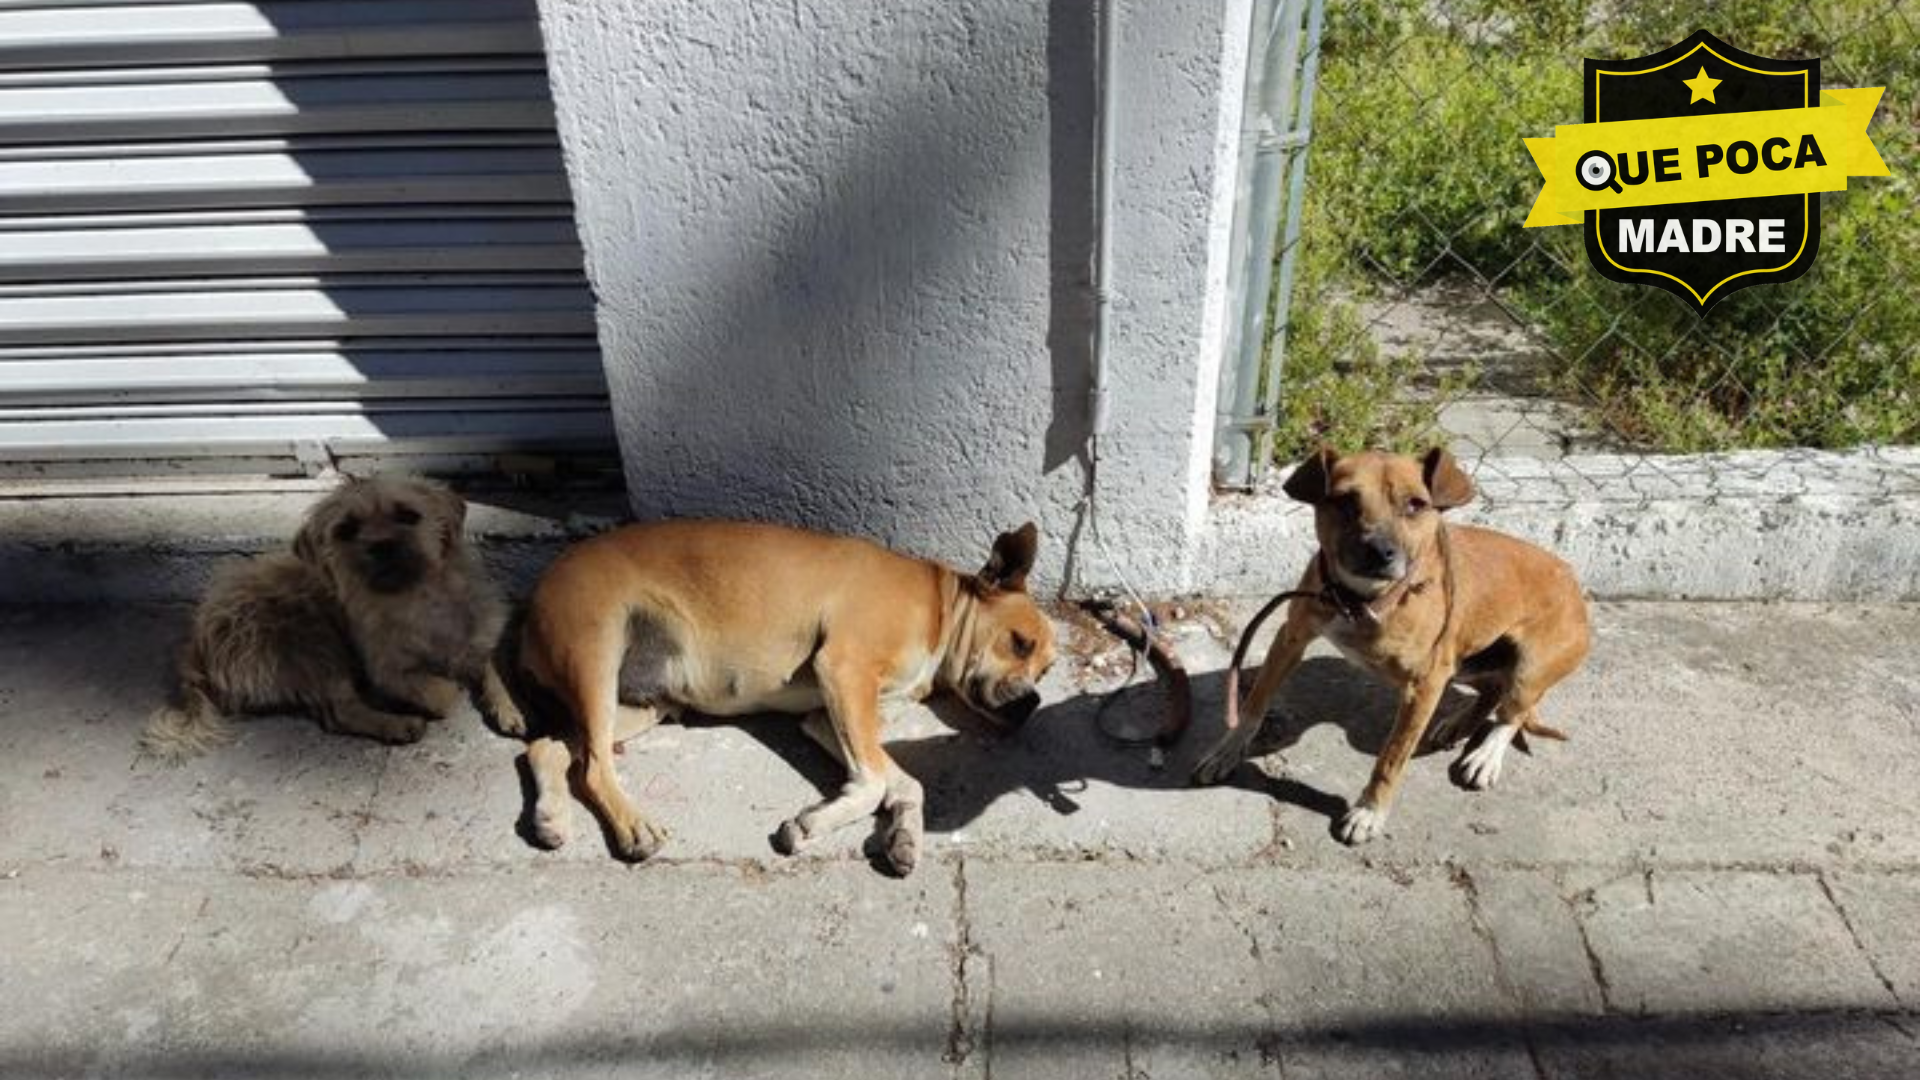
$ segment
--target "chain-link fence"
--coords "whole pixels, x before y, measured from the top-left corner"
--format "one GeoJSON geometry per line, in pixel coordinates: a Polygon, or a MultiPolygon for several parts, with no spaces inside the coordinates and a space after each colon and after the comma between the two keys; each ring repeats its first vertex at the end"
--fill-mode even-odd
{"type": "Polygon", "coordinates": [[[1266,378],[1279,378],[1272,454],[1285,462],[1317,443],[1413,447],[1443,441],[1477,462],[1614,452],[1638,457],[1713,450],[1920,443],[1920,223],[1913,179],[1920,141],[1920,3],[1856,0],[1682,4],[1625,0],[1332,0],[1321,43],[1306,198],[1282,348],[1266,357],[1266,378]],[[1521,228],[1542,180],[1522,141],[1582,120],[1581,58],[1637,57],[1664,49],[1702,28],[1762,57],[1822,57],[1822,87],[1887,86],[1870,131],[1892,173],[1822,196],[1822,243],[1813,269],[1796,281],[1736,291],[1702,318],[1667,291],[1605,280],[1590,267],[1580,227],[1521,228]]]}

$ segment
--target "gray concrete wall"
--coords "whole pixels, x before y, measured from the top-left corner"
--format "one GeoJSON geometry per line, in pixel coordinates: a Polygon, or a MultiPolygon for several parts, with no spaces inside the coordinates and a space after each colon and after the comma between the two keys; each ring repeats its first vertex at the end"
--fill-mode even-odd
{"type": "MultiPolygon", "coordinates": [[[[732,514],[852,532],[967,565],[983,556],[994,532],[1033,517],[1049,535],[1038,584],[1108,585],[1122,568],[1086,548],[1067,560],[1086,484],[1093,222],[1095,25],[1091,0],[833,0],[802,5],[717,5],[698,0],[541,0],[552,77],[634,509],[641,516],[732,514]]],[[[1122,79],[1113,417],[1098,484],[1106,546],[1141,590],[1182,589],[1205,515],[1207,457],[1247,0],[1135,0],[1120,5],[1122,79]]]]}

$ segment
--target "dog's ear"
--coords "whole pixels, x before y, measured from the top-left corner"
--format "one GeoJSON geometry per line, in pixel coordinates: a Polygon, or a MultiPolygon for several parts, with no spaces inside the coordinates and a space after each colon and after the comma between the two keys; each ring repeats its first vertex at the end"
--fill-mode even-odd
{"type": "Polygon", "coordinates": [[[436,514],[441,524],[442,552],[451,552],[458,547],[463,537],[467,508],[467,504],[463,498],[451,490],[439,484],[424,484],[425,489],[435,508],[436,514]]]}
{"type": "Polygon", "coordinates": [[[317,568],[323,567],[327,533],[332,527],[336,502],[333,496],[328,496],[309,510],[294,538],[292,548],[293,554],[302,561],[317,568]]]}
{"type": "Polygon", "coordinates": [[[297,532],[292,545],[293,554],[302,561],[316,566],[320,564],[321,546],[319,540],[319,532],[316,521],[308,520],[297,532]]]}
{"type": "Polygon", "coordinates": [[[1317,505],[1325,500],[1331,471],[1338,458],[1332,449],[1322,446],[1295,468],[1283,485],[1283,491],[1292,498],[1305,503],[1317,505]]]}
{"type": "Polygon", "coordinates": [[[1472,500],[1475,490],[1473,483],[1450,452],[1443,447],[1435,447],[1428,451],[1423,460],[1423,477],[1433,505],[1442,510],[1458,507],[1472,500]]]}
{"type": "Polygon", "coordinates": [[[458,551],[467,530],[467,501],[444,486],[430,480],[411,480],[409,484],[417,497],[429,507],[440,537],[440,554],[447,555],[458,551]]]}
{"type": "Polygon", "coordinates": [[[326,569],[328,564],[326,555],[331,546],[331,534],[355,496],[357,489],[367,481],[362,477],[349,476],[337,487],[309,509],[294,539],[293,552],[296,557],[317,568],[326,569]]]}
{"type": "Polygon", "coordinates": [[[1027,522],[1014,531],[1003,533],[996,539],[988,561],[976,577],[979,584],[985,588],[1024,591],[1027,577],[1037,556],[1039,541],[1038,529],[1034,523],[1027,522]]]}

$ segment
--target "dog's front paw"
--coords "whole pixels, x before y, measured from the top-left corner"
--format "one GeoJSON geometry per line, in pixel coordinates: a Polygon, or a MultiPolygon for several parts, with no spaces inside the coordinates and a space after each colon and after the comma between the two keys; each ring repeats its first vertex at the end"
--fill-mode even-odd
{"type": "Polygon", "coordinates": [[[1386,811],[1359,804],[1347,811],[1335,826],[1334,835],[1341,842],[1350,846],[1356,846],[1367,842],[1384,833],[1387,818],[1386,811]]]}
{"type": "Polygon", "coordinates": [[[1195,766],[1190,778],[1193,785],[1202,786],[1217,784],[1225,780],[1243,760],[1241,748],[1234,740],[1229,739],[1216,747],[1195,766]]]}
{"type": "Polygon", "coordinates": [[[806,828],[796,819],[790,819],[782,822],[773,835],[772,844],[776,852],[785,856],[793,856],[802,850],[813,840],[806,828]]]}
{"type": "Polygon", "coordinates": [[[897,825],[889,829],[885,836],[885,858],[893,873],[903,878],[911,874],[917,864],[921,839],[919,832],[908,827],[897,825]]]}
{"type": "Polygon", "coordinates": [[[641,816],[636,816],[632,821],[616,828],[613,843],[615,854],[625,861],[640,862],[652,857],[664,844],[668,836],[667,831],[641,816]]]}
{"type": "Polygon", "coordinates": [[[418,742],[424,737],[426,730],[426,720],[416,716],[395,716],[390,723],[384,725],[373,734],[381,741],[393,745],[405,745],[418,742]]]}
{"type": "Polygon", "coordinates": [[[519,708],[510,702],[496,701],[491,704],[492,720],[497,731],[504,735],[517,738],[524,738],[528,731],[526,718],[519,708]]]}
{"type": "Polygon", "coordinates": [[[480,671],[476,680],[471,680],[480,711],[497,732],[510,737],[525,738],[528,732],[527,719],[494,665],[489,661],[480,671]]]}
{"type": "Polygon", "coordinates": [[[539,846],[548,850],[557,849],[567,843],[571,830],[571,814],[569,808],[563,803],[543,798],[536,802],[528,823],[528,829],[531,839],[539,846]]]}
{"type": "Polygon", "coordinates": [[[447,679],[433,677],[422,681],[414,697],[416,704],[433,719],[443,719],[452,714],[466,698],[465,691],[459,684],[447,679]]]}

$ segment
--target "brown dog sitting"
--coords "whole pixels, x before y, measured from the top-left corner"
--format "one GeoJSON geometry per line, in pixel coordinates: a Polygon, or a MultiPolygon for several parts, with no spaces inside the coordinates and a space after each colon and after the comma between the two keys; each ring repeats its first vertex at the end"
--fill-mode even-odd
{"type": "Polygon", "coordinates": [[[420,739],[426,717],[443,717],[461,701],[464,686],[476,690],[492,720],[506,728],[524,725],[493,664],[491,655],[505,620],[505,604],[469,552],[463,534],[466,505],[456,494],[436,485],[413,479],[385,477],[349,481],[310,509],[289,551],[268,553],[238,565],[216,579],[197,608],[180,665],[180,702],[155,713],[142,738],[143,752],[174,761],[228,740],[230,714],[290,710],[315,716],[327,730],[403,744],[420,739]]]}
{"type": "Polygon", "coordinates": [[[536,839],[550,847],[563,843],[569,831],[568,769],[579,763],[583,795],[602,820],[617,856],[641,861],[659,849],[665,834],[637,809],[619,784],[613,757],[615,744],[683,711],[726,717],[761,712],[804,714],[803,730],[848,769],[849,780],[837,794],[780,825],[776,845],[790,854],[836,828],[884,809],[889,816],[885,853],[893,871],[905,875],[917,862],[922,833],[922,787],[885,752],[880,731],[891,713],[936,691],[949,691],[971,707],[1012,725],[1023,722],[1039,704],[1037,682],[1055,657],[1053,627],[1024,590],[1039,540],[1033,524],[999,537],[983,570],[971,575],[861,541],[764,524],[712,521],[672,521],[624,527],[581,543],[561,556],[536,587],[525,622],[519,659],[526,672],[553,700],[565,741],[537,738],[527,752],[536,791],[532,819],[536,839]]]}
{"type": "Polygon", "coordinates": [[[1193,772],[1196,783],[1218,782],[1241,762],[1276,689],[1298,664],[1311,640],[1323,634],[1349,658],[1401,687],[1401,701],[1395,722],[1362,795],[1335,827],[1337,837],[1350,845],[1365,842],[1383,831],[1404,768],[1426,734],[1443,692],[1454,682],[1476,690],[1477,696],[1437,725],[1433,743],[1452,742],[1491,715],[1495,723],[1458,761],[1455,774],[1465,786],[1482,790],[1499,780],[1507,745],[1527,733],[1564,737],[1541,723],[1536,708],[1544,693],[1578,667],[1589,650],[1588,610],[1570,566],[1538,547],[1493,531],[1443,522],[1441,513],[1471,500],[1474,486],[1447,451],[1435,448],[1421,460],[1373,451],[1340,458],[1325,449],[1301,464],[1283,485],[1288,496],[1313,505],[1320,550],[1298,586],[1311,597],[1293,598],[1238,720],[1193,772]]]}

